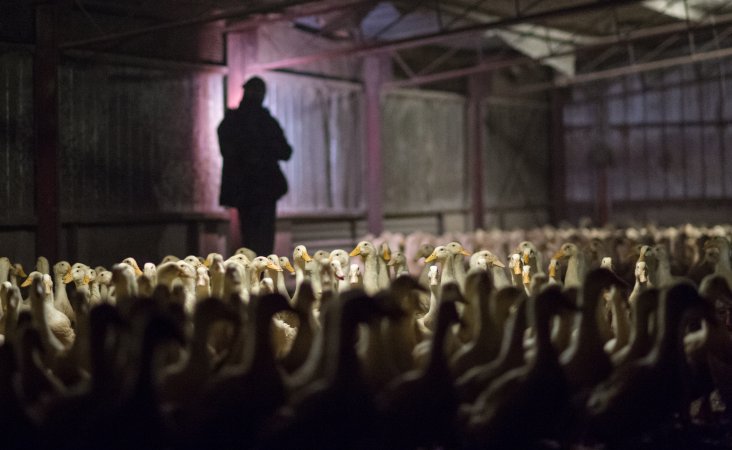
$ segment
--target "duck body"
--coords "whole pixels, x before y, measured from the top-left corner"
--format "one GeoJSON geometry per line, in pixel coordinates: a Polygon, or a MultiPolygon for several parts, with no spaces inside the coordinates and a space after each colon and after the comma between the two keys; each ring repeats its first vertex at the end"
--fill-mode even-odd
{"type": "MultiPolygon", "coordinates": [[[[189,410],[190,417],[186,422],[190,430],[196,433],[183,443],[186,448],[201,448],[209,446],[216,448],[240,448],[253,446],[257,435],[264,423],[286,399],[286,392],[280,370],[276,363],[270,335],[270,328],[273,315],[281,311],[290,310],[289,302],[280,294],[269,294],[262,297],[253,296],[250,303],[250,321],[245,342],[248,347],[244,364],[231,367],[224,371],[205,388],[198,400],[189,410]]],[[[187,429],[182,435],[188,436],[187,429]]]]}
{"type": "Polygon", "coordinates": [[[353,290],[343,294],[341,299],[328,308],[327,314],[336,322],[328,325],[326,340],[333,343],[326,348],[326,372],[325,377],[308,385],[292,396],[287,406],[278,413],[278,424],[268,431],[263,448],[267,449],[292,448],[315,449],[362,449],[379,448],[378,414],[370,388],[361,373],[359,359],[354,346],[358,324],[382,314],[379,305],[370,297],[361,292],[353,290]]]}
{"type": "Polygon", "coordinates": [[[559,421],[566,409],[569,391],[562,368],[558,361],[557,354],[551,343],[549,319],[561,294],[559,287],[550,287],[543,291],[538,297],[530,299],[529,309],[532,324],[536,334],[536,354],[533,360],[527,365],[508,372],[499,378],[485,391],[479,396],[469,412],[465,427],[469,447],[482,448],[530,448],[540,439],[552,436],[558,432],[559,421]]]}
{"type": "Polygon", "coordinates": [[[444,350],[445,339],[451,325],[459,320],[454,301],[445,301],[440,304],[437,319],[436,331],[433,337],[429,361],[424,369],[407,372],[389,384],[378,400],[386,429],[386,448],[403,449],[442,446],[449,448],[456,446],[458,442],[455,421],[459,403],[459,398],[452,379],[444,350]]]}
{"type": "Polygon", "coordinates": [[[516,309],[504,330],[504,336],[502,340],[502,346],[499,354],[493,361],[471,368],[458,378],[456,383],[462,400],[466,402],[472,401],[483,391],[488,388],[493,381],[509,371],[522,366],[526,363],[523,346],[524,337],[527,323],[526,312],[526,302],[523,291],[513,287],[503,288],[499,293],[517,299],[516,309]]]}
{"type": "Polygon", "coordinates": [[[661,297],[658,335],[654,347],[648,355],[619,367],[608,379],[594,388],[587,402],[588,427],[596,438],[617,445],[670,419],[672,414],[684,408],[683,367],[685,357],[681,353],[679,326],[685,312],[690,309],[705,308],[693,286],[685,283],[679,283],[671,288],[661,297]]]}

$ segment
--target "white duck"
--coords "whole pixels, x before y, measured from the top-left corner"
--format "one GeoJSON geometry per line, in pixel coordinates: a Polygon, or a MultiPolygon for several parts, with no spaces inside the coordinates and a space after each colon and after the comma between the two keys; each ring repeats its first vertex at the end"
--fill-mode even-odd
{"type": "Polygon", "coordinates": [[[224,299],[224,289],[225,267],[223,259],[219,254],[217,257],[214,257],[209,265],[209,273],[211,284],[211,295],[216,298],[220,299],[224,299]]]}
{"type": "Polygon", "coordinates": [[[360,256],[362,257],[364,263],[363,282],[364,289],[368,295],[375,295],[380,289],[378,274],[378,261],[379,257],[373,244],[367,241],[362,241],[350,252],[349,257],[360,256]]]}
{"type": "Polygon", "coordinates": [[[204,265],[200,265],[196,270],[195,287],[195,292],[196,302],[199,302],[210,297],[211,295],[211,289],[209,271],[204,265]]]}
{"type": "Polygon", "coordinates": [[[53,357],[69,349],[73,344],[75,337],[75,333],[67,316],[56,309],[53,305],[53,282],[50,275],[45,275],[38,272],[32,272],[21,287],[32,286],[30,293],[31,306],[33,321],[40,334],[47,356],[53,357]]]}
{"type": "Polygon", "coordinates": [[[251,261],[249,273],[249,285],[251,286],[250,291],[252,295],[260,295],[260,280],[264,272],[268,269],[281,272],[283,270],[277,265],[276,265],[265,256],[257,256],[251,261]]]}
{"type": "Polygon", "coordinates": [[[127,306],[132,300],[138,296],[138,286],[134,270],[129,264],[115,264],[112,268],[112,282],[115,290],[114,303],[127,306]]]}
{"type": "Polygon", "coordinates": [[[391,259],[391,250],[389,247],[388,242],[385,241],[380,244],[379,249],[377,261],[378,265],[378,284],[380,290],[387,289],[389,286],[391,279],[388,264],[391,259]]]}
{"type": "Polygon", "coordinates": [[[509,281],[505,271],[506,266],[497,256],[488,250],[481,250],[473,253],[470,257],[469,267],[472,269],[478,265],[481,259],[485,261],[487,267],[491,274],[494,287],[498,290],[511,285],[510,281],[509,281]]]}
{"type": "Polygon", "coordinates": [[[430,293],[429,308],[426,314],[422,317],[417,319],[418,325],[423,334],[429,335],[434,331],[435,319],[437,312],[437,306],[440,286],[439,275],[439,271],[437,265],[430,265],[428,273],[429,285],[430,293]]]}
{"type": "Polygon", "coordinates": [[[340,249],[331,251],[329,259],[332,268],[337,281],[336,282],[336,292],[343,292],[351,288],[348,277],[350,265],[349,267],[350,258],[347,251],[340,249]]]}
{"type": "Polygon", "coordinates": [[[441,270],[440,285],[443,286],[454,283],[457,284],[457,282],[454,271],[454,266],[451,259],[452,253],[444,246],[437,246],[432,254],[425,259],[425,263],[430,263],[433,261],[437,261],[441,266],[441,270]]]}
{"type": "Polygon", "coordinates": [[[150,262],[148,262],[144,264],[143,269],[143,274],[147,276],[150,280],[153,286],[157,285],[157,267],[154,263],[150,262]]]}
{"type": "Polygon", "coordinates": [[[454,241],[445,246],[450,254],[449,262],[452,266],[454,275],[459,287],[460,287],[461,292],[465,292],[466,272],[463,256],[468,256],[472,255],[458,242],[454,241]]]}
{"type": "Polygon", "coordinates": [[[8,257],[0,257],[0,283],[7,281],[9,281],[9,274],[11,266],[11,263],[8,257]]]}
{"type": "Polygon", "coordinates": [[[36,261],[36,267],[35,265],[36,271],[37,271],[43,274],[51,274],[50,270],[51,270],[50,264],[47,258],[43,256],[39,256],[36,261]]]}
{"type": "Polygon", "coordinates": [[[112,272],[105,270],[100,271],[95,269],[97,271],[97,275],[94,281],[99,287],[101,301],[108,302],[110,297],[110,292],[112,285],[112,272]]]}
{"type": "Polygon", "coordinates": [[[306,268],[306,264],[312,260],[311,256],[309,255],[305,246],[303,245],[299,245],[294,248],[293,253],[293,260],[292,264],[294,268],[295,274],[295,282],[296,286],[295,291],[297,291],[299,287],[305,279],[306,275],[305,268],[306,268]]]}
{"type": "Polygon", "coordinates": [[[135,259],[131,257],[126,257],[121,263],[128,264],[134,271],[135,276],[137,277],[143,274],[143,273],[135,259]]]}
{"type": "MultiPolygon", "coordinates": [[[[90,282],[89,271],[93,269],[89,267],[75,264],[71,271],[70,277],[67,275],[64,279],[65,284],[73,282],[75,287],[75,290],[82,293],[88,301],[90,294],[89,284],[90,282]]],[[[75,321],[75,314],[74,319],[75,321]]]]}
{"type": "Polygon", "coordinates": [[[391,258],[387,264],[388,267],[393,269],[394,274],[394,278],[405,275],[410,275],[409,270],[407,264],[407,259],[405,254],[400,251],[396,251],[391,254],[391,258]]]}
{"type": "Polygon", "coordinates": [[[280,258],[275,254],[271,254],[266,257],[275,268],[267,268],[267,276],[273,280],[276,292],[277,292],[284,297],[291,303],[291,297],[288,291],[285,283],[284,270],[294,269],[287,260],[290,269],[283,267],[280,262],[280,258]]]}
{"type": "Polygon", "coordinates": [[[67,315],[72,322],[76,319],[74,310],[71,305],[65,288],[65,284],[64,280],[71,275],[71,266],[69,262],[65,261],[60,261],[53,265],[53,279],[55,288],[54,297],[54,305],[58,310],[67,315]]]}
{"type": "Polygon", "coordinates": [[[558,260],[567,259],[567,266],[563,285],[569,288],[572,287],[580,287],[584,279],[586,271],[585,259],[584,255],[577,245],[573,243],[564,243],[555,254],[553,258],[558,260]]]}

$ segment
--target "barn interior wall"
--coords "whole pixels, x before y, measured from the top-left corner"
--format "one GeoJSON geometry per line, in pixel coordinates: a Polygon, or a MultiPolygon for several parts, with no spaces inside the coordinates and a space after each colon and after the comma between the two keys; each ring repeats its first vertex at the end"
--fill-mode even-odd
{"type": "Polygon", "coordinates": [[[549,144],[549,105],[546,93],[539,93],[519,98],[512,97],[512,93],[522,84],[541,81],[546,77],[545,71],[533,69],[509,70],[492,72],[489,82],[489,94],[482,104],[485,135],[484,139],[483,176],[483,198],[486,228],[525,228],[545,225],[549,220],[550,199],[549,194],[550,149],[549,144]]]}
{"type": "Polygon", "coordinates": [[[732,60],[726,59],[625,76],[573,87],[567,92],[564,113],[565,145],[567,166],[566,191],[569,219],[575,221],[583,217],[597,218],[598,173],[606,169],[608,182],[607,196],[611,221],[628,226],[648,222],[671,225],[689,222],[715,223],[728,221],[732,197],[732,148],[729,142],[732,131],[732,82],[727,75],[732,69],[732,60]]]}
{"type": "MultiPolygon", "coordinates": [[[[61,247],[64,257],[110,264],[134,250],[153,259],[173,251],[188,252],[193,247],[186,223],[175,225],[185,219],[223,214],[217,202],[221,162],[214,125],[223,117],[223,75],[214,71],[186,71],[144,68],[121,65],[66,60],[59,69],[59,145],[62,230],[61,247]]],[[[35,259],[34,162],[33,152],[32,51],[11,49],[0,52],[0,105],[0,118],[0,154],[3,186],[0,190],[0,249],[28,267],[32,267],[35,259]]],[[[210,231],[200,233],[200,241],[210,249],[219,247],[224,231],[209,227],[210,231]]]]}

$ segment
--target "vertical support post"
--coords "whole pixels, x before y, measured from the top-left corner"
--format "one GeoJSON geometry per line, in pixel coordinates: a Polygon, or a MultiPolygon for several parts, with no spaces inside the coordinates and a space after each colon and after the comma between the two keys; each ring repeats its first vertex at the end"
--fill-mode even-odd
{"type": "Polygon", "coordinates": [[[565,135],[563,114],[566,91],[562,89],[555,89],[551,91],[551,105],[549,109],[550,137],[549,160],[549,179],[550,222],[556,226],[563,220],[567,219],[566,210],[566,191],[565,187],[566,179],[566,154],[564,142],[565,135]]]}
{"type": "Polygon", "coordinates": [[[58,103],[58,72],[59,54],[57,38],[57,7],[55,1],[36,5],[35,10],[35,30],[36,44],[34,56],[33,81],[35,152],[35,214],[37,222],[36,231],[36,254],[46,256],[51,262],[59,260],[61,226],[59,184],[60,158],[58,134],[59,130],[58,103]]]}
{"type": "Polygon", "coordinates": [[[470,166],[470,172],[471,212],[473,229],[484,229],[483,175],[483,136],[484,132],[483,125],[484,121],[482,103],[486,91],[485,86],[486,81],[482,74],[476,74],[469,77],[468,84],[469,99],[468,100],[467,131],[469,150],[468,162],[470,166]]]}
{"type": "Polygon", "coordinates": [[[385,70],[389,69],[383,56],[368,56],[364,59],[363,70],[363,76],[365,92],[365,124],[364,128],[366,139],[366,183],[367,225],[368,232],[374,235],[379,235],[383,230],[383,191],[381,143],[381,104],[380,99],[381,87],[385,79],[385,70]]]}

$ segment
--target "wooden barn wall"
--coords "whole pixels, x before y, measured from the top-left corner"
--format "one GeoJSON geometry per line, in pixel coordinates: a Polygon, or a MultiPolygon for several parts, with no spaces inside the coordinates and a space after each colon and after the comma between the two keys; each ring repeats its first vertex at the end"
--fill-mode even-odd
{"type": "Polygon", "coordinates": [[[28,230],[28,225],[33,223],[34,205],[34,162],[32,150],[33,140],[32,54],[25,50],[4,49],[0,46],[0,226],[0,256],[15,255],[25,261],[34,257],[34,234],[28,230]]]}
{"type": "Polygon", "coordinates": [[[455,213],[463,215],[467,206],[466,148],[465,137],[465,113],[466,103],[464,97],[449,93],[406,89],[387,92],[383,99],[382,108],[382,151],[384,210],[386,215],[431,217],[438,213],[455,213]]]}
{"type": "MultiPolygon", "coordinates": [[[[154,261],[166,254],[185,255],[191,250],[189,229],[179,215],[216,213],[223,211],[218,205],[221,163],[215,129],[223,116],[224,104],[222,74],[207,71],[140,68],[101,64],[67,63],[60,69],[59,80],[62,219],[67,222],[80,221],[66,231],[66,253],[70,258],[108,263],[121,260],[126,255],[135,255],[143,261],[154,261]],[[170,219],[157,220],[167,214],[170,219]]],[[[225,246],[224,230],[212,229],[211,237],[218,242],[206,247],[210,250],[223,250],[225,246]]]]}
{"type": "Polygon", "coordinates": [[[485,135],[484,142],[483,201],[486,215],[485,220],[486,227],[512,228],[542,226],[548,222],[549,191],[548,122],[548,107],[546,102],[535,99],[510,99],[499,95],[490,97],[483,103],[485,135]]]}
{"type": "Polygon", "coordinates": [[[729,213],[732,203],[732,153],[732,78],[732,60],[728,59],[621,77],[616,79],[573,87],[565,94],[564,121],[567,172],[565,190],[570,221],[595,216],[599,174],[606,167],[608,181],[609,217],[611,221],[626,224],[652,221],[663,224],[729,221],[729,213]]]}
{"type": "Polygon", "coordinates": [[[137,215],[146,213],[169,212],[181,213],[217,211],[221,161],[216,136],[216,127],[223,115],[222,75],[206,73],[183,73],[160,70],[98,65],[69,64],[61,68],[59,89],[62,198],[62,214],[69,216],[137,215]]]}
{"type": "Polygon", "coordinates": [[[34,201],[33,179],[34,175],[34,163],[32,154],[33,134],[33,125],[32,56],[29,52],[0,50],[0,219],[4,222],[10,222],[22,217],[28,219],[33,215],[34,201]]]}
{"type": "MultiPolygon", "coordinates": [[[[107,264],[120,260],[126,255],[136,255],[145,260],[154,260],[167,253],[185,254],[194,244],[191,225],[175,217],[223,213],[218,204],[221,162],[215,131],[224,111],[223,74],[210,71],[144,68],[67,59],[59,69],[59,120],[60,194],[62,226],[61,257],[107,264]]],[[[0,51],[0,184],[0,253],[29,266],[35,261],[35,229],[32,94],[33,90],[32,53],[28,51],[0,51]]],[[[208,248],[223,248],[226,240],[215,226],[210,226],[197,236],[201,240],[209,240],[208,248]]]]}

